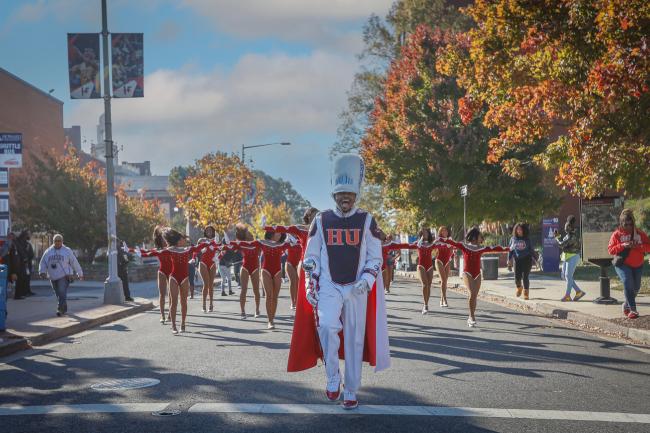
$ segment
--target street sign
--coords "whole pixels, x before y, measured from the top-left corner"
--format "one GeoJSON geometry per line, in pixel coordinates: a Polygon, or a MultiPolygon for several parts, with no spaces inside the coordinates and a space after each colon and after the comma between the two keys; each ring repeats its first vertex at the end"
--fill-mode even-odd
{"type": "Polygon", "coordinates": [[[0,133],[0,168],[18,168],[22,167],[22,133],[0,133]]]}
{"type": "Polygon", "coordinates": [[[461,193],[461,197],[467,197],[468,195],[468,186],[466,185],[462,185],[460,189],[461,193]]]}

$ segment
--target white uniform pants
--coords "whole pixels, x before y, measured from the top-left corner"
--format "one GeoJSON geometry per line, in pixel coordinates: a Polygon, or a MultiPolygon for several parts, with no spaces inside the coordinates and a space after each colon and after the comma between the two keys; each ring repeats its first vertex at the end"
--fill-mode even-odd
{"type": "Polygon", "coordinates": [[[319,293],[318,309],[319,325],[318,331],[325,359],[328,391],[336,391],[341,381],[339,370],[339,355],[340,339],[338,334],[343,328],[345,360],[345,391],[355,393],[359,390],[361,380],[366,320],[366,311],[368,295],[354,293],[351,285],[345,286],[335,286],[331,283],[321,281],[319,293]]]}

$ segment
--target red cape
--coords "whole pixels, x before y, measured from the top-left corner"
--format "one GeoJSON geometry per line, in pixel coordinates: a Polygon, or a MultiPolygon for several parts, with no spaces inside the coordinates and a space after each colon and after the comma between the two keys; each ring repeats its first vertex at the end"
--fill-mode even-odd
{"type": "MultiPolygon", "coordinates": [[[[298,290],[298,298],[287,368],[287,372],[296,372],[308,369],[317,365],[317,360],[322,357],[314,316],[313,309],[306,299],[304,272],[300,272],[300,280],[298,290]]],[[[375,284],[368,298],[366,317],[366,328],[363,360],[372,366],[376,366],[377,344],[377,284],[375,284]]],[[[344,359],[344,353],[343,332],[339,332],[340,342],[339,355],[340,359],[344,359]]],[[[381,289],[383,290],[383,283],[381,289]]]]}

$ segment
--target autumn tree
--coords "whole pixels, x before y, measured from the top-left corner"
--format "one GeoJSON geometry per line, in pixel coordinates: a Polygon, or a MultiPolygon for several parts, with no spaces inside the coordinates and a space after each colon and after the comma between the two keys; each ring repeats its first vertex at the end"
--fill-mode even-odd
{"type": "Polygon", "coordinates": [[[376,100],[370,126],[362,142],[362,154],[367,162],[369,181],[382,185],[390,205],[432,222],[458,225],[462,220],[463,205],[459,195],[459,186],[467,184],[471,193],[468,210],[470,221],[479,222],[483,219],[497,220],[515,217],[537,219],[543,211],[557,204],[554,197],[543,184],[543,177],[538,168],[530,167],[525,176],[516,181],[502,173],[499,167],[486,163],[488,143],[496,134],[477,119],[463,119],[462,108],[458,103],[465,95],[454,78],[439,73],[436,64],[438,51],[456,37],[454,32],[420,26],[408,39],[399,57],[390,67],[382,96],[376,100]]]}
{"type": "Polygon", "coordinates": [[[291,212],[286,203],[282,202],[276,205],[271,202],[265,202],[257,208],[253,221],[251,232],[258,238],[263,238],[265,233],[264,228],[265,225],[288,225],[292,224],[293,220],[291,212]]]}
{"type": "MultiPolygon", "coordinates": [[[[14,219],[17,225],[29,228],[35,232],[55,232],[63,234],[66,244],[82,252],[82,259],[88,262],[92,261],[98,249],[107,245],[106,218],[106,184],[102,169],[93,163],[82,165],[75,151],[71,149],[65,155],[58,157],[47,154],[33,160],[34,170],[23,172],[12,188],[14,195],[12,206],[14,219]]],[[[138,243],[150,237],[153,225],[164,222],[164,217],[156,202],[145,202],[137,198],[129,197],[119,186],[116,191],[118,202],[117,227],[117,235],[129,243],[138,243]]]]}
{"type": "Polygon", "coordinates": [[[347,106],[340,114],[340,124],[337,131],[337,141],[331,149],[332,155],[358,151],[374,107],[375,99],[382,94],[389,66],[398,56],[409,35],[420,25],[426,25],[432,28],[458,31],[467,30],[471,23],[471,19],[460,12],[459,7],[467,5],[471,0],[396,0],[385,18],[372,14],[363,28],[363,38],[364,48],[358,56],[361,62],[361,69],[356,73],[347,97],[347,106]]]}
{"type": "Polygon", "coordinates": [[[212,224],[218,232],[222,232],[231,224],[239,220],[242,213],[251,215],[255,205],[255,201],[252,195],[254,179],[253,173],[242,162],[238,156],[219,152],[208,154],[196,161],[189,174],[183,181],[184,188],[177,197],[179,207],[183,207],[190,220],[195,224],[202,227],[212,224]]]}
{"type": "Polygon", "coordinates": [[[476,25],[446,49],[439,64],[446,74],[458,77],[459,84],[468,91],[461,99],[467,118],[478,116],[488,128],[498,128],[498,135],[489,141],[488,161],[501,165],[506,173],[518,179],[532,162],[555,171],[557,183],[577,195],[591,197],[609,188],[624,190],[630,195],[647,195],[650,190],[650,70],[650,3],[645,0],[478,0],[464,11],[476,25]]]}

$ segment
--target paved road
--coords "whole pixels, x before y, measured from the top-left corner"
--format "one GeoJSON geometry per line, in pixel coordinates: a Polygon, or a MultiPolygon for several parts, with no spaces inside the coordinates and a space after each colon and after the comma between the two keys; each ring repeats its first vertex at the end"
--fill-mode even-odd
{"type": "Polygon", "coordinates": [[[648,388],[650,381],[650,353],[565,327],[558,322],[530,316],[487,303],[479,304],[478,329],[466,328],[465,300],[452,293],[448,310],[433,309],[429,315],[421,316],[417,284],[404,280],[396,283],[388,305],[393,368],[378,375],[365,368],[363,391],[358,395],[366,411],[352,415],[324,402],[322,366],[303,373],[285,373],[292,321],[287,294],[283,289],[275,331],[266,331],[264,318],[240,320],[237,296],[218,297],[215,313],[201,314],[199,300],[191,301],[188,334],[173,337],[168,327],[159,324],[156,310],[33,351],[0,360],[0,424],[3,432],[93,432],[118,431],[122,432],[247,431],[328,432],[340,427],[343,431],[546,432],[650,432],[648,388]],[[143,377],[161,380],[155,387],[121,391],[95,391],[89,386],[110,379],[143,377]],[[156,417],[150,412],[164,408],[181,410],[180,416],[156,417]],[[633,418],[615,413],[647,414],[628,424],[612,420],[633,418]],[[85,413],[25,415],[52,411],[85,413]],[[6,410],[14,404],[23,407],[6,410]]]}

